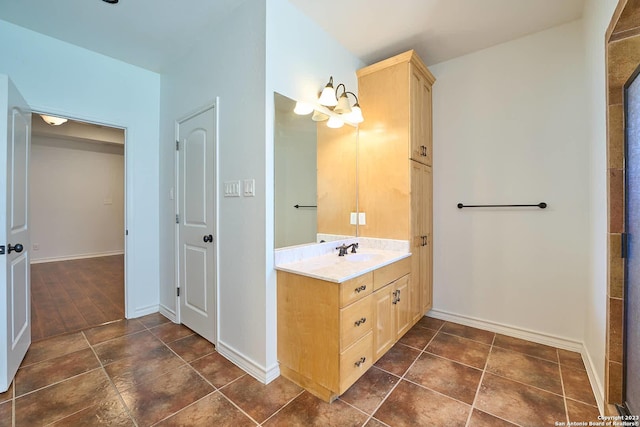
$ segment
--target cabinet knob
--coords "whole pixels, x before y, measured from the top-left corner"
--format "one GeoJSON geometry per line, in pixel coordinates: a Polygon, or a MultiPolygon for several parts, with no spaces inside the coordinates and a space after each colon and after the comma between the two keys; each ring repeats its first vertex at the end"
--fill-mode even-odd
{"type": "Polygon", "coordinates": [[[393,299],[392,304],[396,305],[399,300],[399,290],[397,290],[393,292],[393,299]]]}
{"type": "Polygon", "coordinates": [[[353,290],[357,293],[361,292],[366,290],[366,285],[362,285],[362,286],[356,288],[353,290]]]}
{"type": "Polygon", "coordinates": [[[366,357],[362,356],[364,357],[362,357],[357,361],[353,364],[357,367],[361,366],[366,361],[366,357]]]}
{"type": "Polygon", "coordinates": [[[364,323],[366,322],[366,318],[364,317],[356,321],[355,322],[355,326],[359,326],[364,323]]]}

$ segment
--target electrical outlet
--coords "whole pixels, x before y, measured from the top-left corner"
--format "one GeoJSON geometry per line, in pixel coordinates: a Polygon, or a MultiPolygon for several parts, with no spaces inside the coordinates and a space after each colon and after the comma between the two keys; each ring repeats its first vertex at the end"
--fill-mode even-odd
{"type": "Polygon", "coordinates": [[[350,225],[356,225],[357,221],[357,213],[355,212],[351,212],[350,215],[350,225]]]}
{"type": "Polygon", "coordinates": [[[358,224],[361,225],[366,225],[366,214],[363,212],[359,212],[358,215],[358,224]]]}

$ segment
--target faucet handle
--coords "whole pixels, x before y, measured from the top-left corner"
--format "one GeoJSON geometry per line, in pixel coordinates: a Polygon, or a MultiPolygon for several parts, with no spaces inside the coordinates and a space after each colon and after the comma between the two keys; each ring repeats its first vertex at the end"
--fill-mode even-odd
{"type": "Polygon", "coordinates": [[[351,245],[352,247],[351,253],[356,253],[356,249],[358,248],[358,243],[354,243],[351,245]]]}

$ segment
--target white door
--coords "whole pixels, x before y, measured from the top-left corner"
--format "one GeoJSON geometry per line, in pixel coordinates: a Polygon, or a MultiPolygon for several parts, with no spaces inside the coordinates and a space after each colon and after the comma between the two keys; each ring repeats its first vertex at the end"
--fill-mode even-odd
{"type": "Polygon", "coordinates": [[[0,392],[6,391],[11,383],[19,366],[23,359],[31,342],[30,317],[30,241],[28,214],[28,170],[30,150],[31,124],[31,112],[26,102],[6,75],[0,75],[0,295],[0,392]]]}
{"type": "Polygon", "coordinates": [[[215,307],[216,253],[217,239],[215,225],[216,200],[215,195],[216,184],[215,163],[215,120],[214,107],[205,110],[178,122],[177,130],[178,168],[177,178],[178,198],[178,237],[179,317],[180,322],[215,344],[216,311],[215,307]]]}

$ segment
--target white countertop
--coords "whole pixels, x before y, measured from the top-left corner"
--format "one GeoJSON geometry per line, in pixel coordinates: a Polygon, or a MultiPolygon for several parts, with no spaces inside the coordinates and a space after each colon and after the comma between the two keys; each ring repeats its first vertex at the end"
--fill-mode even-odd
{"type": "Polygon", "coordinates": [[[412,253],[378,249],[360,248],[355,255],[350,252],[346,256],[339,257],[336,252],[309,258],[294,262],[278,264],[274,267],[277,270],[298,274],[322,280],[340,283],[405,258],[409,257],[412,253]]]}

